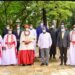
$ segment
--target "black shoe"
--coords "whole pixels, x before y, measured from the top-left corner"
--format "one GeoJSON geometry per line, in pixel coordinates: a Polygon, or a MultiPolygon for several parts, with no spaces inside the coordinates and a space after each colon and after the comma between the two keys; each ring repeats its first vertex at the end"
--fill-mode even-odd
{"type": "Polygon", "coordinates": [[[64,63],[65,66],[68,66],[66,65],[68,64],[64,63]]]}
{"type": "Polygon", "coordinates": [[[64,65],[62,63],[59,65],[64,65]]]}
{"type": "Polygon", "coordinates": [[[45,65],[43,64],[45,63],[41,63],[41,66],[45,65]]]}
{"type": "Polygon", "coordinates": [[[47,66],[48,66],[48,63],[44,64],[47,66]]]}
{"type": "Polygon", "coordinates": [[[22,64],[22,66],[25,66],[25,64],[22,64]]]}
{"type": "Polygon", "coordinates": [[[54,59],[56,59],[55,55],[53,58],[54,59]]]}

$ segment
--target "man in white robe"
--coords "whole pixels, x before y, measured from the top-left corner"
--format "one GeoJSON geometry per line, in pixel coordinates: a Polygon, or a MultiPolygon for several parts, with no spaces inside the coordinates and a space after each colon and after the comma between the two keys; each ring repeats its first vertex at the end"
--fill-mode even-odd
{"type": "Polygon", "coordinates": [[[46,30],[47,29],[43,28],[43,33],[40,34],[38,42],[38,46],[41,50],[40,49],[41,55],[41,63],[42,61],[41,66],[46,65],[48,66],[49,58],[49,51],[52,44],[52,41],[50,33],[46,32],[46,30]]]}
{"type": "Polygon", "coordinates": [[[18,64],[21,65],[22,63],[23,67],[25,65],[32,65],[34,62],[34,43],[33,42],[35,38],[34,37],[30,32],[29,25],[25,24],[27,25],[24,25],[24,26],[26,30],[25,30],[21,33],[20,42],[20,46],[18,54],[18,64]]]}
{"type": "Polygon", "coordinates": [[[16,58],[17,50],[16,48],[17,46],[16,36],[12,34],[12,29],[9,29],[8,32],[9,33],[4,36],[4,48],[2,58],[2,65],[16,65],[17,63],[17,56],[16,58]]]}
{"type": "Polygon", "coordinates": [[[68,51],[68,57],[67,64],[70,65],[75,65],[75,26],[74,24],[73,29],[74,30],[70,31],[70,47],[68,51]]]}

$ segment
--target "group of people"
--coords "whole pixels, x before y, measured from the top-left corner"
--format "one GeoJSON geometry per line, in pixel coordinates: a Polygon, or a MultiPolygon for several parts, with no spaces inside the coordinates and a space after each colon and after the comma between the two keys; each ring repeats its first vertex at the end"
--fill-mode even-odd
{"type": "Polygon", "coordinates": [[[75,25],[73,25],[73,30],[69,31],[65,26],[63,23],[60,27],[61,28],[55,29],[55,26],[53,25],[49,28],[42,23],[35,29],[34,29],[32,24],[28,25],[30,24],[25,24],[24,26],[24,30],[21,30],[21,29],[20,25],[16,25],[16,30],[13,29],[9,26],[11,25],[7,25],[5,29],[3,31],[2,37],[0,34],[0,65],[24,65],[22,66],[26,65],[30,65],[34,64],[34,61],[36,53],[36,46],[38,46],[39,54],[40,59],[41,57],[41,66],[45,65],[48,66],[49,62],[49,57],[51,61],[51,59],[56,59],[56,47],[58,47],[60,52],[60,65],[75,65],[75,50],[74,52],[75,46],[75,25]]]}

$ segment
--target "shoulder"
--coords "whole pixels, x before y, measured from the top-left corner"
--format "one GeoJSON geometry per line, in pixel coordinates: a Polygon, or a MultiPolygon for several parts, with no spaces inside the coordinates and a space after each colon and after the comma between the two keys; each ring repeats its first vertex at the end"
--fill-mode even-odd
{"type": "Polygon", "coordinates": [[[7,37],[8,34],[6,34],[5,33],[4,38],[7,37]]]}

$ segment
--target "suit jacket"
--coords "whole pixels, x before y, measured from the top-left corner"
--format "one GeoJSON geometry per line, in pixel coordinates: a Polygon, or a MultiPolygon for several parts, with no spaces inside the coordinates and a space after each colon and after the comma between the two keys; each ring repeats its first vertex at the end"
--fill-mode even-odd
{"type": "Polygon", "coordinates": [[[56,37],[56,30],[51,28],[49,31],[51,35],[52,40],[52,44],[56,45],[57,40],[56,37]]]}
{"type": "Polygon", "coordinates": [[[19,39],[20,41],[21,32],[23,31],[20,30],[19,36],[16,29],[13,33],[15,35],[18,41],[19,39]]]}
{"type": "Polygon", "coordinates": [[[70,45],[70,39],[69,32],[67,31],[65,31],[63,39],[62,38],[62,32],[61,31],[58,33],[57,42],[58,47],[69,47],[70,45]]]}

